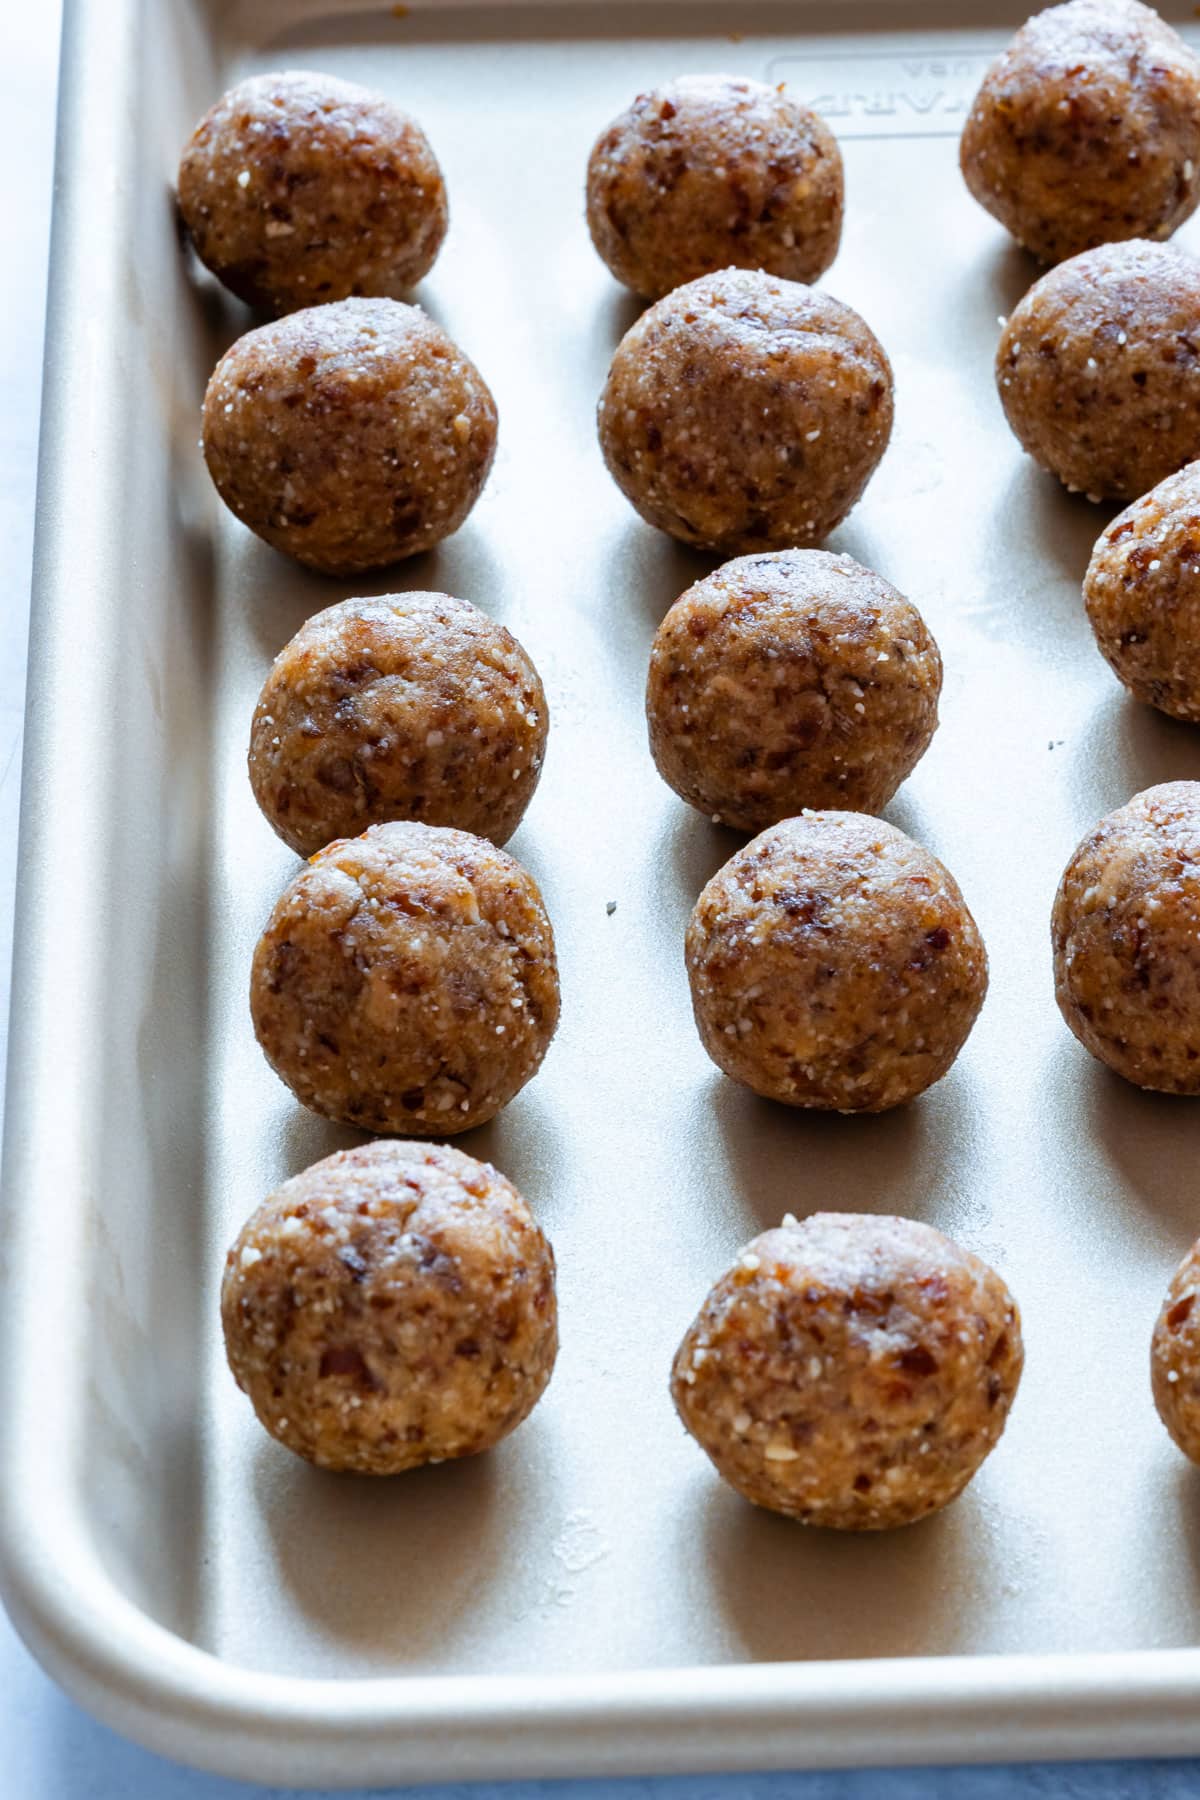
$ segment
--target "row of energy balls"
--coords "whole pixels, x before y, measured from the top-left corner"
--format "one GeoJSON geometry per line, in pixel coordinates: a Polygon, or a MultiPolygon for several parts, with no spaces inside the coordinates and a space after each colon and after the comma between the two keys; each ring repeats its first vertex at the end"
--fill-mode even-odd
{"type": "MultiPolygon", "coordinates": [[[[950,1067],[984,999],[987,957],[956,883],[927,850],[857,810],[883,807],[935,729],[941,660],[918,612],[876,574],[811,548],[850,510],[886,447],[892,416],[891,366],[858,315],[790,279],[816,277],[836,252],[842,209],[841,157],[822,122],[774,89],[709,78],[644,96],[598,140],[589,168],[588,211],[595,243],[619,277],[644,294],[668,291],[619,345],[599,412],[608,467],[642,514],[687,543],[745,554],[682,596],[657,633],[647,695],[653,753],[664,776],[693,805],[760,835],[707,885],[688,928],[687,959],[700,1035],[720,1067],[759,1091],[795,1105],[873,1111],[911,1099],[950,1067]]],[[[557,1346],[552,1251],[520,1197],[496,1170],[427,1142],[488,1119],[536,1072],[558,1019],[553,935],[534,882],[502,849],[533,792],[546,742],[546,702],[533,664],[511,636],[463,600],[409,593],[344,603],[313,618],[276,660],[255,713],[250,762],[258,801],[282,837],[312,860],[282,895],[255,954],[251,1001],[259,1042],[297,1097],[327,1117],[410,1138],[367,1146],[321,1161],[267,1199],[230,1251],[222,1299],[229,1360],[268,1431],[325,1466],[387,1472],[487,1448],[527,1415],[548,1382],[557,1346]]],[[[180,203],[198,253],[238,294],[285,317],[240,339],[217,366],[205,400],[204,454],[222,497],[259,535],[311,566],[345,574],[425,549],[461,524],[487,478],[497,427],[490,392],[467,358],[419,311],[390,299],[428,269],[447,224],[442,177],[420,129],[379,96],[322,77],[285,74],[242,84],[202,120],[180,167],[180,203]]],[[[987,1265],[915,1221],[819,1215],[757,1238],[713,1290],[678,1352],[671,1387],[682,1418],[729,1481],[756,1501],[815,1523],[872,1528],[919,1518],[959,1493],[1002,1431],[1023,1356],[1016,1304],[987,1265]]]]}
{"type": "MultiPolygon", "coordinates": [[[[1029,249],[1052,266],[1002,323],[995,374],[1005,415],[1026,450],[1069,489],[1093,499],[1132,502],[1099,537],[1084,578],[1083,598],[1099,649],[1133,696],[1184,722],[1200,717],[1200,263],[1162,242],[1194,213],[1200,200],[1200,60],[1154,11],[1131,0],[1069,0],[1030,19],[986,76],[963,130],[960,162],[971,193],[1029,249]]],[[[1100,821],[1079,846],[1064,873],[1051,915],[1056,995],[1066,1022],[1088,1050],[1136,1086],[1179,1095],[1200,1095],[1200,783],[1180,781],[1151,788],[1100,821]]],[[[1197,1241],[1172,1276],[1151,1340],[1151,1387],[1160,1416],[1180,1449],[1200,1462],[1200,1251],[1197,1241]]]]}

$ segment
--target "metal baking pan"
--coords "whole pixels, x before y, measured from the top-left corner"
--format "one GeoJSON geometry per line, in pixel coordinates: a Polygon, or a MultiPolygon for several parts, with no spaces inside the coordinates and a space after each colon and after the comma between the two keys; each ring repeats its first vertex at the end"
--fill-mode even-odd
{"type": "Polygon", "coordinates": [[[6,1157],[0,1547],[6,1603],[35,1654],[83,1705],[155,1750],[264,1783],[323,1783],[1200,1750],[1200,1482],[1156,1423],[1147,1383],[1147,1337],[1169,1269],[1200,1226],[1200,1110],[1122,1086],[1075,1046],[1053,1007],[1046,922],[1060,867],[1093,818],[1153,781],[1200,774],[1200,735],[1125,700],[1092,646],[1077,587],[1103,515],[1038,473],[1005,430],[990,374],[997,324],[1035,273],[961,187],[954,138],[985,59],[1019,20],[1011,6],[936,1],[333,8],[326,0],[74,0],[64,51],[6,1157]],[[223,1367],[215,1296],[223,1248],[252,1206],[281,1179],[349,1138],[297,1109],[256,1050],[245,1005],[250,947],[293,862],[256,813],[243,767],[250,711],[268,660],[306,615],[355,588],[303,574],[220,513],[197,453],[199,397],[217,353],[248,321],[180,254],[170,189],[178,150],[195,116],[239,73],[284,63],[324,68],[392,91],[427,125],[450,182],[452,235],[421,298],[486,372],[501,409],[501,454],[482,504],[455,539],[369,585],[443,588],[477,601],[516,630],[542,668],[554,715],[546,777],[513,847],[540,879],[560,939],[564,1022],[542,1073],[494,1124],[461,1141],[515,1178],[549,1228],[561,1263],[562,1357],[549,1394],[528,1425],[488,1458],[379,1483],[321,1476],[265,1439],[223,1367]],[[609,353],[636,313],[593,255],[581,217],[582,172],[592,135],[641,85],[714,68],[786,80],[825,111],[846,149],[849,202],[844,247],[825,285],[864,313],[895,359],[899,408],[894,446],[836,545],[882,571],[925,610],[947,664],[942,729],[888,816],[949,862],[977,915],[992,957],[992,994],[952,1075],[911,1108],[875,1118],[808,1117],[769,1107],[716,1075],[690,1021],[680,939],[694,894],[737,841],[678,804],[650,766],[640,706],[649,639],[666,605],[706,565],[639,523],[602,470],[592,418],[609,353]],[[674,1420],[665,1385],[671,1350],[712,1278],[761,1226],[819,1206],[904,1212],[934,1223],[996,1262],[1024,1306],[1029,1366],[1007,1435],[967,1495],[943,1516],[898,1534],[841,1540],[756,1512],[723,1488],[674,1420]]]}

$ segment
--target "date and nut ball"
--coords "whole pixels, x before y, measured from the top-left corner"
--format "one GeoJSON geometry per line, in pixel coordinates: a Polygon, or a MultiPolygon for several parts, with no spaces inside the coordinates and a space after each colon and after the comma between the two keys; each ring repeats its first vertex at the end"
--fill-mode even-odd
{"type": "Polygon", "coordinates": [[[859,315],[827,294],[758,271],[728,269],[685,284],[649,308],[624,336],[615,353],[597,414],[604,461],[618,486],[645,521],[689,545],[723,554],[815,544],[827,536],[855,505],[888,445],[893,417],[893,383],[889,358],[859,315]]]}
{"type": "Polygon", "coordinates": [[[987,958],[977,927],[952,876],[934,856],[897,829],[858,812],[807,812],[769,828],[733,856],[710,880],[696,903],[686,934],[686,961],[696,1022],[704,1048],[723,1073],[767,1098],[797,1107],[846,1112],[877,1112],[912,1100],[947,1072],[968,1036],[987,991],[987,958]]]}
{"type": "Polygon", "coordinates": [[[1044,274],[1018,303],[1002,331],[995,363],[999,395],[1010,426],[1030,456],[1070,488],[1094,499],[1134,499],[1200,454],[1200,262],[1171,246],[1136,240],[1086,251],[1044,274]]]}
{"type": "Polygon", "coordinates": [[[1200,1241],[1192,1245],[1174,1272],[1153,1331],[1151,1343],[1151,1378],[1153,1398],[1160,1417],[1175,1444],[1193,1461],[1200,1463],[1200,1308],[1196,1304],[1200,1288],[1200,1241]]]}
{"type": "Polygon", "coordinates": [[[371,824],[402,818],[455,827],[503,843],[516,829],[538,783],[546,745],[548,714],[541,678],[513,634],[468,602],[439,593],[411,592],[346,600],[311,617],[275,659],[254,712],[248,761],[251,783],[259,806],[282,840],[306,857],[334,839],[358,835],[371,824]]]}
{"type": "Polygon", "coordinates": [[[900,1218],[819,1212],[798,1224],[792,1217],[753,1240],[711,1291],[674,1357],[671,1390],[680,1418],[725,1481],[751,1502],[810,1525],[847,1530],[876,1530],[909,1524],[948,1505],[962,1492],[1001,1437],[1024,1365],[1019,1310],[1003,1281],[987,1264],[930,1226],[900,1218]]]}
{"type": "Polygon", "coordinates": [[[639,295],[652,300],[699,276],[734,265],[812,284],[833,263],[840,242],[844,197],[843,163],[835,137],[818,114],[786,94],[784,88],[730,76],[688,76],[639,96],[596,140],[588,164],[586,194],[588,227],[598,254],[619,281],[639,295]]]}
{"type": "Polygon", "coordinates": [[[1095,547],[1083,585],[1087,613],[1101,651],[1120,681],[1137,698],[1178,719],[1200,723],[1200,463],[1191,463],[1132,504],[1103,532],[1095,547]]]}
{"type": "Polygon", "coordinates": [[[1044,261],[1054,263],[1099,244],[1139,237],[1168,238],[1195,210],[1200,200],[1200,60],[1154,10],[1133,0],[1070,0],[1031,17],[987,74],[967,118],[960,143],[960,165],[970,192],[1018,241],[1044,261]]]}
{"type": "Polygon", "coordinates": [[[693,585],[669,609],[653,641],[646,696],[651,752],[662,777],[685,801],[722,822],[751,833],[803,810],[827,806],[875,813],[884,807],[923,754],[936,728],[942,669],[939,651],[918,610],[885,580],[845,555],[796,549],[739,557],[693,585]]]}
{"type": "Polygon", "coordinates": [[[412,288],[432,267],[449,223],[445,188],[439,165],[421,128],[383,95],[317,72],[288,71],[249,78],[227,92],[201,119],[182,155],[178,177],[179,209],[200,259],[236,296],[273,314],[356,295],[397,297],[412,288]]]}
{"type": "Polygon", "coordinates": [[[421,309],[387,299],[350,299],[297,312],[242,335],[220,359],[207,386],[203,412],[203,451],[221,500],[259,537],[314,570],[343,575],[381,567],[432,547],[461,526],[480,495],[494,458],[498,417],[492,395],[475,366],[421,309]]]}
{"type": "Polygon", "coordinates": [[[267,1431],[290,1450],[323,1468],[383,1475],[491,1449],[529,1415],[550,1379],[558,1347],[553,1250],[518,1192],[496,1169],[447,1146],[392,1140],[367,1144],[331,1155],[284,1183],[250,1218],[227,1254],[220,1301],[230,1368],[267,1431]]]}
{"type": "Polygon", "coordinates": [[[1062,877],[1053,908],[1052,935],[1056,997],[1066,1023],[1086,1050],[1138,1087],[1177,1094],[1200,1094],[1200,782],[1178,781],[1149,788],[1101,820],[1076,849],[1062,877]]]}
{"type": "Polygon", "coordinates": [[[331,1120],[370,1131],[438,1138],[467,1130],[492,1118],[536,1074],[555,1030],[559,1012],[559,986],[552,929],[535,881],[513,858],[490,842],[464,832],[409,821],[375,825],[359,838],[332,843],[310,860],[284,890],[258,943],[252,965],[251,1010],[257,1039],[272,1067],[303,1104],[331,1120]]]}

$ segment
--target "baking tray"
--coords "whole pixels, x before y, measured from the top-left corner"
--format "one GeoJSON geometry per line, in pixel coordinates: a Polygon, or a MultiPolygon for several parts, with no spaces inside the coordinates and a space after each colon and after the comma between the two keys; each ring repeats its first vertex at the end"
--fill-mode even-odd
{"type": "Polygon", "coordinates": [[[1000,4],[558,4],[339,9],[302,0],[73,0],[65,35],[6,1150],[0,1516],[4,1593],[18,1627],[51,1673],[91,1711],[160,1752],[263,1782],[331,1783],[1200,1750],[1200,1483],[1154,1419],[1147,1379],[1147,1337],[1170,1267],[1200,1226],[1200,1110],[1122,1086],[1074,1045],[1053,1005],[1046,923],[1060,867],[1093,818],[1153,781],[1200,774],[1200,736],[1126,700],[1091,645],[1077,586],[1104,515],[1037,472],[1005,430],[989,372],[998,323],[1035,273],[961,187],[954,137],[984,62],[1019,16],[1000,4]],[[253,701],[269,659],[306,615],[357,588],[304,574],[249,536],[214,502],[196,446],[200,393],[217,353],[249,321],[180,254],[170,191],[176,156],[193,118],[238,74],[284,63],[324,68],[392,91],[426,123],[449,177],[453,230],[422,300],[486,371],[501,409],[501,453],[482,504],[455,539],[368,585],[444,588],[477,601],[517,631],[542,668],[554,718],[545,779],[513,847],[541,882],[562,950],[563,1025],[541,1074],[494,1124],[459,1141],[515,1178],[552,1234],[561,1267],[562,1356],[547,1398],[529,1423],[491,1456],[382,1483],[322,1476],[265,1439],[223,1367],[215,1298],[223,1248],[252,1206],[280,1180],[349,1138],[297,1108],[258,1055],[245,1006],[250,947],[293,862],[256,813],[242,763],[253,701]],[[882,571],[923,608],[946,658],[942,728],[888,816],[942,856],[960,879],[991,950],[992,993],[952,1075],[909,1109],[874,1118],[806,1117],[770,1107],[716,1075],[691,1027],[680,940],[695,893],[738,841],[678,804],[652,771],[640,709],[648,643],[666,604],[707,565],[641,524],[603,473],[592,413],[612,347],[637,312],[592,254],[580,212],[591,137],[638,88],[681,71],[722,69],[790,81],[842,135],[850,196],[844,247],[826,285],[865,314],[894,358],[899,406],[894,446],[836,545],[882,571]],[[756,1512],[723,1489],[673,1418],[665,1382],[675,1340],[739,1243],[784,1213],[819,1207],[896,1211],[930,1221],[995,1261],[1024,1306],[1029,1366],[1007,1434],[966,1497],[943,1516],[898,1534],[839,1539],[756,1512]]]}

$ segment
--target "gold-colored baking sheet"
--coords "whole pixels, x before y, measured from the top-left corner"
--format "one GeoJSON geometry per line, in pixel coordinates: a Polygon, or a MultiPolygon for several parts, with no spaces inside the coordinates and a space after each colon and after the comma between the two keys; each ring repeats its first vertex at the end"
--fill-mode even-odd
{"type": "Polygon", "coordinates": [[[67,36],[9,1121],[1,1545],[13,1615],[46,1661],[90,1706],[160,1748],[263,1780],[343,1780],[1200,1747],[1200,1480],[1168,1443],[1149,1401],[1147,1337],[1170,1268],[1200,1228],[1200,1109],[1124,1087],[1074,1044],[1053,1004],[1047,916],[1061,865],[1095,817],[1153,781],[1200,774],[1200,736],[1126,700],[1093,647],[1077,589],[1103,514],[1036,471],[1006,430],[990,375],[998,325],[1036,272],[962,188],[955,136],[981,70],[1019,15],[985,4],[639,4],[383,8],[79,0],[67,36]],[[719,1077],[695,1038],[682,962],[682,930],[699,886],[740,841],[687,810],[657,779],[646,746],[641,697],[650,638],[669,601],[708,566],[640,523],[604,474],[592,416],[611,350],[638,310],[594,257],[582,218],[582,172],[593,135],[638,89],[680,72],[719,70],[781,80],[822,106],[844,143],[849,201],[843,249],[823,285],[862,312],[891,353],[898,387],[896,437],[864,500],[831,543],[884,573],[925,612],[947,668],[939,734],[887,815],[948,862],[991,952],[992,992],[951,1076],[911,1108],[874,1118],[807,1117],[771,1107],[719,1077]],[[251,707],[269,660],[305,616],[349,592],[440,587],[473,600],[517,632],[542,670],[553,718],[545,777],[512,847],[541,883],[560,946],[564,1022],[541,1073],[495,1123],[460,1140],[518,1182],[559,1255],[562,1353],[551,1390],[529,1423],[490,1457],[382,1482],[333,1478],[301,1465],[263,1436],[223,1366],[215,1301],[222,1251],[245,1215],[280,1180],[350,1138],[299,1110],[257,1052],[245,1002],[250,949],[293,860],[256,812],[243,767],[251,707]],[[306,576],[221,513],[197,450],[200,394],[216,355],[250,321],[181,255],[170,197],[175,158],[193,119],[237,75],[283,65],[314,67],[384,88],[421,118],[449,181],[452,232],[421,298],[494,386],[502,427],[494,476],[466,528],[435,552],[360,584],[306,576]],[[784,1214],[825,1207],[902,1212],[938,1225],[997,1265],[1024,1307],[1028,1367],[1006,1436],[964,1499],[943,1516],[899,1534],[840,1539],[758,1513],[724,1490],[674,1418],[665,1385],[671,1351],[710,1282],[745,1239],[784,1214]]]}

